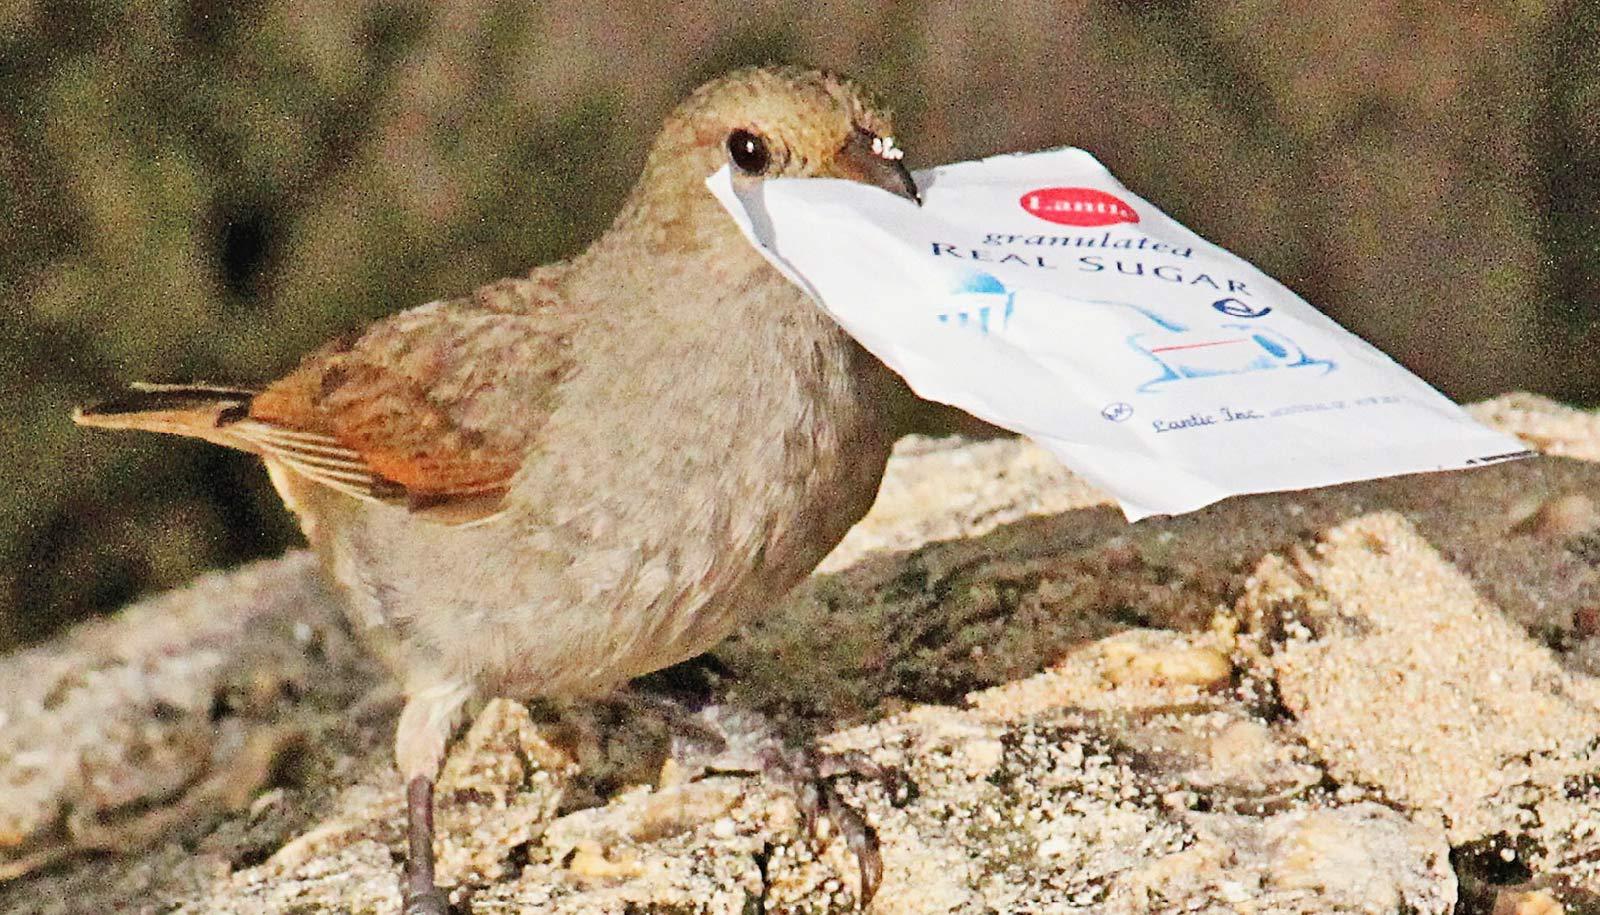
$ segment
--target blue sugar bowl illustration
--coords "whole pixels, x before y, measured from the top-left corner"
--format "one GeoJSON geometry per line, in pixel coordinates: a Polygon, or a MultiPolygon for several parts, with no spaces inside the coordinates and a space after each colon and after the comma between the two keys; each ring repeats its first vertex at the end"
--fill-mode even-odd
{"type": "Polygon", "coordinates": [[[1286,334],[1258,322],[1220,322],[1193,326],[1182,324],[1145,307],[1126,303],[1115,303],[1141,313],[1154,327],[1128,336],[1125,341],[1136,352],[1155,362],[1160,374],[1139,386],[1141,392],[1154,390],[1171,383],[1191,379],[1249,373],[1284,368],[1320,367],[1324,375],[1337,367],[1333,361],[1313,356],[1286,334]]]}
{"type": "Polygon", "coordinates": [[[990,273],[974,271],[960,278],[950,293],[943,299],[943,310],[935,316],[942,323],[975,328],[985,334],[1003,329],[1014,314],[1016,294],[990,273]]]}

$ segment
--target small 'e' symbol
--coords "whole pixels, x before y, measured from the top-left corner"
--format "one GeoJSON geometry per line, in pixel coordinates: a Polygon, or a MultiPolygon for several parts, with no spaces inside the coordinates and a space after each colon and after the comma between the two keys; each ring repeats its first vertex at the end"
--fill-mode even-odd
{"type": "Polygon", "coordinates": [[[1106,419],[1113,422],[1122,422],[1131,417],[1134,412],[1132,406],[1124,402],[1118,402],[1105,406],[1100,413],[1106,419]]]}
{"type": "Polygon", "coordinates": [[[1256,306],[1237,298],[1230,297],[1216,301],[1211,306],[1216,310],[1231,317],[1248,318],[1256,318],[1264,316],[1270,312],[1272,308],[1265,306],[1256,306]]]}

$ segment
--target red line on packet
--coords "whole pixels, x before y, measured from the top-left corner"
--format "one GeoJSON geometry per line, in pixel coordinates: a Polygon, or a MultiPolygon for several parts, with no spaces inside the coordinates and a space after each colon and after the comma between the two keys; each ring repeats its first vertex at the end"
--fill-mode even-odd
{"type": "Polygon", "coordinates": [[[1183,344],[1152,348],[1148,351],[1154,353],[1170,351],[1191,349],[1248,342],[1242,338],[1238,338],[1230,340],[1215,341],[1187,344],[1183,344]]]}

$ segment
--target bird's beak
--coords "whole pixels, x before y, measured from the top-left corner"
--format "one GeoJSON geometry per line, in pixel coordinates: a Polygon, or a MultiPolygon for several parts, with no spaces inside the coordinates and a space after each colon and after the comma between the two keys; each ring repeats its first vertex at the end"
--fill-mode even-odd
{"type": "Polygon", "coordinates": [[[912,177],[903,162],[901,150],[895,146],[891,138],[877,136],[865,130],[857,130],[838,152],[834,159],[835,176],[881,188],[920,205],[920,197],[912,177]]]}

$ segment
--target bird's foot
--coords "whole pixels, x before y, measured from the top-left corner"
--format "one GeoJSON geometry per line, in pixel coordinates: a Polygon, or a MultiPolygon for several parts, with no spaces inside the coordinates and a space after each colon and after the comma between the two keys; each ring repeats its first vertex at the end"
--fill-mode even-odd
{"type": "Polygon", "coordinates": [[[859,899],[862,910],[869,905],[882,881],[883,865],[877,832],[840,793],[838,783],[847,778],[862,778],[882,785],[891,804],[899,807],[914,797],[915,786],[903,773],[880,766],[861,753],[827,754],[808,746],[798,747],[784,743],[766,718],[756,713],[723,705],[710,705],[691,715],[694,727],[674,740],[674,760],[684,769],[705,774],[758,774],[793,795],[806,832],[814,840],[824,838],[830,833],[842,839],[855,857],[859,871],[859,899]]]}
{"type": "Polygon", "coordinates": [[[859,906],[864,910],[869,906],[882,882],[883,864],[877,832],[854,806],[842,796],[837,785],[838,780],[854,777],[876,782],[884,789],[892,806],[902,806],[915,796],[915,786],[903,772],[881,766],[859,753],[825,754],[810,748],[800,750],[775,746],[764,753],[762,774],[792,792],[808,834],[814,839],[823,838],[825,829],[835,831],[855,857],[859,871],[859,906]]]}
{"type": "Polygon", "coordinates": [[[451,915],[448,899],[444,893],[435,886],[423,891],[413,891],[409,886],[403,896],[402,915],[451,915]]]}
{"type": "Polygon", "coordinates": [[[815,841],[831,833],[842,839],[856,859],[860,874],[859,895],[861,909],[866,910],[882,881],[883,865],[877,832],[839,791],[839,783],[851,777],[881,784],[891,805],[902,806],[915,796],[916,786],[901,772],[882,767],[860,753],[822,753],[807,744],[785,741],[773,719],[753,710],[717,701],[719,681],[728,674],[703,658],[670,669],[636,684],[629,701],[663,718],[671,738],[670,757],[681,777],[694,778],[711,774],[761,775],[793,796],[807,834],[815,841]]]}

